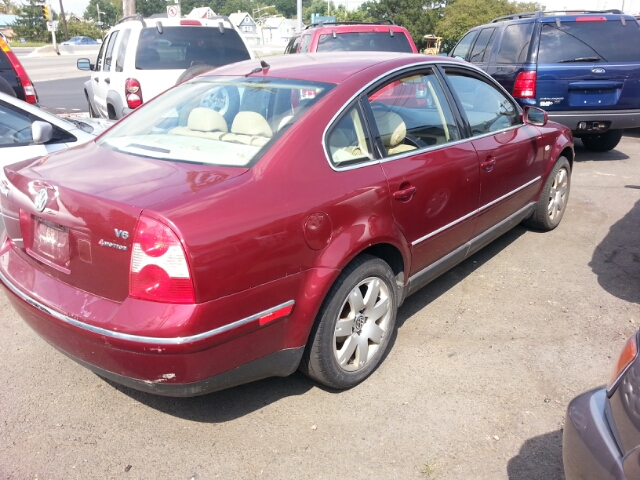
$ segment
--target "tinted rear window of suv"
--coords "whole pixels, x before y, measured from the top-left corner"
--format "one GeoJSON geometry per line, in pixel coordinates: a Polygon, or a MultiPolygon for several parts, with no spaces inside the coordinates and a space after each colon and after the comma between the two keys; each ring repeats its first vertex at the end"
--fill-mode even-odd
{"type": "Polygon", "coordinates": [[[395,33],[392,37],[387,30],[383,32],[338,33],[334,39],[332,34],[320,35],[317,48],[317,52],[344,51],[378,51],[395,52],[412,53],[413,51],[406,36],[401,33],[395,33]]]}
{"type": "Polygon", "coordinates": [[[193,65],[202,64],[218,66],[249,59],[250,56],[245,45],[237,32],[231,29],[225,29],[223,34],[217,27],[198,26],[188,27],[189,26],[171,27],[165,26],[161,35],[155,27],[146,28],[141,31],[136,53],[136,69],[146,70],[185,69],[193,65]]]}
{"type": "Polygon", "coordinates": [[[542,27],[538,57],[538,63],[544,64],[587,61],[620,62],[640,62],[640,54],[637,49],[640,44],[640,28],[637,22],[627,19],[624,26],[620,20],[612,20],[593,22],[575,22],[561,21],[559,28],[555,23],[543,23],[542,27]]]}
{"type": "Polygon", "coordinates": [[[531,21],[526,23],[513,24],[506,27],[503,36],[497,58],[497,63],[513,64],[514,63],[524,63],[526,60],[532,35],[534,25],[531,21]]]}

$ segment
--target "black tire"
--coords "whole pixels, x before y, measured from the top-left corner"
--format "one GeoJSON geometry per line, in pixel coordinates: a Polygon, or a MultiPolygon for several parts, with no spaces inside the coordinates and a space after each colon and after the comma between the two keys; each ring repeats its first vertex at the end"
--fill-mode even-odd
{"type": "Polygon", "coordinates": [[[85,95],[87,100],[88,105],[88,109],[89,117],[92,118],[97,118],[99,117],[93,109],[92,106],[91,102],[88,97],[88,96],[85,91],[85,95]]]}
{"type": "Polygon", "coordinates": [[[569,197],[570,190],[571,168],[569,161],[564,157],[560,156],[558,159],[547,180],[537,203],[531,216],[522,223],[532,228],[543,231],[549,231],[555,229],[559,224],[564,214],[569,197]]]}
{"type": "Polygon", "coordinates": [[[215,68],[214,66],[202,64],[198,64],[190,67],[185,70],[178,78],[176,82],[176,85],[181,83],[194,77],[202,73],[206,72],[215,68]]]}
{"type": "Polygon", "coordinates": [[[0,92],[4,93],[13,97],[16,98],[17,96],[14,90],[11,86],[5,79],[0,77],[0,92]]]}
{"type": "Polygon", "coordinates": [[[593,135],[581,137],[582,142],[585,148],[588,150],[596,152],[606,152],[615,148],[621,140],[623,132],[622,130],[610,130],[600,135],[593,135]]]}
{"type": "Polygon", "coordinates": [[[345,389],[353,387],[367,378],[378,366],[384,357],[395,327],[398,304],[398,294],[394,274],[388,264],[379,258],[368,255],[360,255],[343,270],[331,288],[319,312],[304,353],[300,366],[301,371],[316,381],[335,389],[345,389]],[[363,356],[367,356],[363,364],[359,364],[363,356]],[[363,309],[356,309],[353,305],[361,305],[363,309]],[[339,319],[342,326],[337,329],[339,319]],[[338,359],[342,355],[342,366],[338,359]],[[337,334],[340,330],[344,335],[337,334]],[[351,350],[350,345],[355,345],[351,350]]]}

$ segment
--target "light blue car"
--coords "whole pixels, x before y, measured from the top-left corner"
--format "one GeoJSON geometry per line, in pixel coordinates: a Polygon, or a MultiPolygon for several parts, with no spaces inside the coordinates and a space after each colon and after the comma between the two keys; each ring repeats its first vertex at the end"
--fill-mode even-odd
{"type": "Polygon", "coordinates": [[[61,43],[61,45],[95,45],[101,43],[96,40],[90,37],[84,36],[76,36],[66,41],[61,43]]]}

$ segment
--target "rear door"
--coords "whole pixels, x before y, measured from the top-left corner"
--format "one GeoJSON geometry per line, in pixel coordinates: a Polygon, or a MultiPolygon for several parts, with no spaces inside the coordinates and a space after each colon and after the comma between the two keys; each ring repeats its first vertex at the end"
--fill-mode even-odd
{"type": "Polygon", "coordinates": [[[110,88],[113,65],[113,53],[116,40],[120,30],[116,30],[111,33],[104,41],[99,53],[98,62],[96,66],[96,72],[93,77],[94,82],[94,93],[95,103],[99,111],[100,115],[110,119],[107,102],[107,95],[110,88]]]}
{"type": "Polygon", "coordinates": [[[537,91],[536,96],[540,106],[551,112],[558,110],[585,111],[617,109],[640,109],[640,27],[636,20],[610,15],[585,15],[570,21],[542,22],[538,58],[537,91]]]}
{"type": "Polygon", "coordinates": [[[498,49],[495,55],[495,61],[491,61],[488,66],[486,71],[500,83],[509,93],[513,93],[513,89],[518,73],[524,69],[528,59],[534,31],[535,23],[531,21],[518,22],[506,26],[503,30],[498,49]]]}

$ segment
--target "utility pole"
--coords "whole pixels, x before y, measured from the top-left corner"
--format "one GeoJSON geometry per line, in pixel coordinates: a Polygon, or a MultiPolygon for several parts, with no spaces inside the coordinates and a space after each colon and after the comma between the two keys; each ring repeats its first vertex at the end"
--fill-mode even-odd
{"type": "Polygon", "coordinates": [[[63,0],[59,0],[60,9],[61,13],[61,17],[65,36],[66,39],[69,39],[67,24],[63,4],[63,0]]]}
{"type": "Polygon", "coordinates": [[[125,16],[132,15],[136,13],[135,0],[123,0],[123,15],[125,16]]]}
{"type": "Polygon", "coordinates": [[[302,0],[297,0],[297,31],[298,33],[302,31],[302,0]]]}

